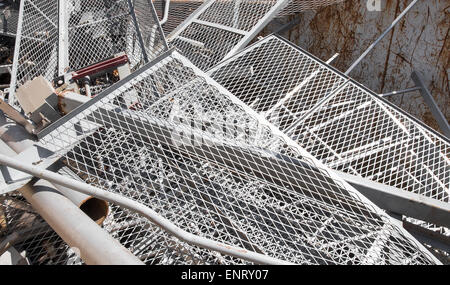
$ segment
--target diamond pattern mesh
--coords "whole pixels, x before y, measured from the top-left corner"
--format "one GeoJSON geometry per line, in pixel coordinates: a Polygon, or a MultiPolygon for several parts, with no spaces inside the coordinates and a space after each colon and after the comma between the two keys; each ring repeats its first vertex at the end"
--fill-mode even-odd
{"type": "MultiPolygon", "coordinates": [[[[202,0],[189,1],[170,1],[169,9],[169,13],[166,24],[161,23],[163,29],[166,36],[168,35],[194,12],[198,8],[205,2],[202,0]]],[[[162,20],[164,16],[165,0],[155,0],[153,2],[158,15],[159,19],[162,20]]]]}
{"type": "Polygon", "coordinates": [[[4,6],[0,7],[0,35],[15,36],[16,32],[17,32],[17,28],[19,16],[19,11],[12,5],[8,5],[8,3],[5,3],[4,6]]]}
{"type": "Polygon", "coordinates": [[[327,6],[343,2],[344,0],[291,0],[289,4],[286,8],[281,11],[280,16],[289,15],[309,10],[314,10],[327,6]]]}
{"type": "Polygon", "coordinates": [[[22,24],[18,29],[18,36],[15,43],[20,42],[19,48],[15,49],[15,59],[13,63],[10,100],[13,105],[15,101],[13,95],[16,84],[20,85],[37,76],[42,75],[47,79],[51,80],[57,76],[58,70],[58,9],[54,2],[48,1],[37,1],[23,0],[21,5],[23,5],[22,24]]]}
{"type": "Polygon", "coordinates": [[[247,43],[264,27],[263,19],[269,19],[274,18],[283,7],[287,4],[288,0],[258,1],[226,0],[219,0],[206,2],[196,12],[191,20],[187,21],[180,26],[169,36],[169,40],[172,46],[176,47],[184,55],[197,66],[202,69],[208,69],[221,61],[231,53],[235,53],[235,49],[247,43]]]}
{"type": "MultiPolygon", "coordinates": [[[[199,7],[205,2],[202,0],[171,0],[169,7],[169,15],[165,24],[162,24],[165,34],[168,35],[179,25],[186,19],[199,7]]],[[[345,0],[291,0],[288,6],[281,11],[277,16],[283,16],[290,15],[308,10],[313,10],[330,5],[343,2],[345,0]]],[[[165,0],[155,0],[153,3],[158,13],[159,19],[163,19],[165,3],[165,0]]],[[[256,1],[248,1],[247,5],[254,5],[256,1]]],[[[231,9],[225,6],[225,11],[229,10],[231,9]]],[[[218,5],[224,5],[223,3],[218,5]]],[[[220,11],[222,15],[224,13],[220,11]]]]}
{"type": "MultiPolygon", "coordinates": [[[[204,74],[175,51],[163,59],[146,67],[132,79],[100,94],[77,111],[66,116],[51,129],[45,130],[39,144],[62,156],[68,166],[88,183],[131,198],[143,203],[188,232],[288,261],[305,264],[381,264],[428,263],[433,262],[425,251],[418,247],[405,233],[390,222],[389,218],[352,188],[327,171],[321,164],[301,149],[291,145],[271,126],[219,85],[204,74]],[[121,99],[130,92],[139,98],[139,105],[130,111],[121,99]],[[260,146],[273,146],[270,150],[260,146]]],[[[171,252],[173,247],[190,254],[182,255],[195,264],[198,250],[167,237],[164,252],[171,252]]],[[[143,235],[150,240],[148,246],[156,246],[150,242],[159,232],[150,232],[140,226],[127,232],[134,237],[129,239],[124,232],[116,238],[133,243],[136,236],[143,235]]],[[[240,261],[211,254],[202,257],[213,263],[234,263],[240,261]]],[[[159,251],[155,250],[151,255],[157,255],[159,251]]],[[[186,261],[178,259],[174,263],[186,261]]]]}
{"type": "Polygon", "coordinates": [[[425,127],[401,113],[374,95],[307,54],[277,37],[270,37],[244,51],[237,56],[214,69],[210,73],[214,79],[277,126],[312,154],[330,167],[368,178],[378,182],[444,201],[449,202],[450,163],[449,158],[450,147],[448,142],[429,131],[425,127]]]}
{"type": "MultiPolygon", "coordinates": [[[[323,165],[444,201],[449,203],[449,143],[374,95],[308,55],[275,37],[271,37],[253,46],[210,72],[217,84],[176,52],[139,72],[133,79],[101,94],[78,114],[69,116],[41,141],[42,145],[60,154],[67,165],[85,182],[134,199],[150,207],[178,226],[194,234],[292,262],[304,264],[417,264],[434,263],[428,253],[406,234],[390,222],[389,218],[349,186],[327,171],[323,165]],[[128,96],[139,99],[132,109],[122,100],[128,96]],[[268,124],[272,123],[290,137],[292,141],[268,124]]],[[[165,47],[147,1],[133,1],[136,20],[145,48],[141,46],[128,1],[92,1],[69,1],[69,60],[71,69],[76,70],[124,51],[129,55],[131,66],[136,70],[144,64],[144,51],[153,60],[165,47]]],[[[190,23],[171,42],[202,69],[207,69],[221,61],[278,1],[216,1],[198,16],[198,21],[190,23]]],[[[187,244],[171,236],[138,215],[111,204],[110,214],[104,224],[105,229],[146,264],[241,264],[245,261],[187,244]]],[[[18,250],[27,252],[27,259],[34,264],[80,264],[75,255],[19,195],[0,196],[0,239],[15,231],[21,232],[21,240],[14,245],[18,250]]],[[[58,53],[58,13],[53,4],[25,0],[18,69],[25,81],[42,73],[50,80],[57,75],[58,59],[49,55],[58,53]]],[[[169,21],[162,27],[167,35],[203,1],[171,1],[169,21]]],[[[280,14],[285,15],[339,1],[292,1],[280,14]]],[[[164,1],[154,1],[160,18],[164,1]]],[[[107,86],[92,86],[103,91],[107,86]]]]}
{"type": "MultiPolygon", "coordinates": [[[[74,71],[107,59],[123,52],[128,55],[131,67],[134,71],[145,63],[144,51],[149,61],[162,53],[166,48],[156,20],[152,15],[152,7],[148,1],[142,0],[129,1],[125,0],[108,0],[104,1],[88,0],[71,0],[65,2],[66,8],[68,46],[66,51],[68,55],[68,71],[74,71]],[[138,36],[142,35],[142,45],[138,36]],[[136,21],[132,19],[135,11],[136,21]],[[145,50],[141,49],[144,44],[145,50]]],[[[23,23],[21,29],[19,47],[16,51],[18,59],[14,63],[12,89],[37,76],[42,75],[49,81],[53,80],[58,75],[59,55],[59,41],[58,28],[65,23],[59,23],[57,3],[39,0],[35,1],[24,0],[23,23]]]]}

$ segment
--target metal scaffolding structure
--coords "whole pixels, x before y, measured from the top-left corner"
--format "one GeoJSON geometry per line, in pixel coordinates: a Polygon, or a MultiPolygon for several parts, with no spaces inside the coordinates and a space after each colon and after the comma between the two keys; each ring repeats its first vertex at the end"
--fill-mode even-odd
{"type": "MultiPolygon", "coordinates": [[[[152,0],[156,9],[165,33],[167,35],[168,35],[193,13],[198,8],[207,1],[203,0],[152,0]]],[[[343,2],[345,0],[290,0],[289,4],[276,16],[280,17],[294,14],[309,10],[315,10],[326,6],[343,2]]],[[[221,2],[227,5],[234,4],[229,0],[220,0],[215,2],[221,2]]],[[[239,1],[235,1],[236,5],[246,2],[241,0],[239,1]]],[[[258,1],[252,1],[253,4],[258,1]]]]}
{"type": "MultiPolygon", "coordinates": [[[[448,139],[432,130],[343,74],[299,48],[277,36],[270,36],[252,46],[214,68],[208,72],[214,79],[263,116],[318,159],[333,169],[369,179],[373,181],[449,203],[450,159],[450,143],[448,139]]],[[[434,229],[446,235],[450,235],[448,228],[436,226],[428,223],[415,221],[425,227],[434,229]]]]}
{"type": "Polygon", "coordinates": [[[248,48],[234,57],[222,63],[208,72],[219,83],[279,128],[316,157],[332,168],[368,178],[375,181],[446,202],[450,202],[449,197],[450,163],[449,159],[450,147],[448,140],[402,112],[375,94],[306,52],[277,36],[270,36],[248,48]]]}
{"type": "Polygon", "coordinates": [[[270,35],[247,47],[269,22],[278,17],[337,3],[344,0],[196,0],[192,1],[168,0],[73,0],[65,1],[21,0],[10,91],[6,101],[0,100],[1,118],[6,120],[0,128],[0,255],[11,248],[21,254],[20,264],[64,264],[103,263],[82,260],[69,244],[74,243],[50,221],[52,210],[40,204],[36,206],[22,189],[33,187],[36,180],[53,185],[62,198],[70,202],[70,193],[80,193],[99,199],[106,205],[104,217],[98,222],[108,240],[124,249],[126,262],[152,264],[441,264],[432,251],[423,245],[412,232],[423,229],[450,237],[450,141],[341,72],[277,35],[270,35]],[[397,220],[395,215],[404,215],[406,222],[397,220]],[[24,148],[11,150],[17,144],[24,148]]]}

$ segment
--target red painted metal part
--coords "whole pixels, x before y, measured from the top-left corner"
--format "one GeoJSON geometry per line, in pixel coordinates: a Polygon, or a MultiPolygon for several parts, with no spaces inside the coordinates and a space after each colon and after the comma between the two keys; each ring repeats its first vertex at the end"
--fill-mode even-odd
{"type": "Polygon", "coordinates": [[[98,63],[92,65],[77,71],[73,72],[72,79],[74,80],[78,80],[87,76],[89,76],[100,72],[106,70],[128,63],[128,59],[127,55],[123,55],[110,59],[106,60],[102,62],[98,63]]]}

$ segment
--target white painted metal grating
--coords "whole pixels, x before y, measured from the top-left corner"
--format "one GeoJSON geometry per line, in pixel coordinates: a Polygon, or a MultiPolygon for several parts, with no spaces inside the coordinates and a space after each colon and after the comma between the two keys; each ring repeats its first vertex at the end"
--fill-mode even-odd
{"type": "MultiPolygon", "coordinates": [[[[433,263],[434,259],[403,230],[394,225],[389,217],[302,149],[283,135],[244,104],[176,52],[172,52],[140,70],[132,77],[99,95],[71,113],[40,134],[40,145],[57,153],[86,182],[133,199],[150,207],[182,229],[194,234],[287,261],[304,264],[414,264],[433,263]],[[138,104],[131,109],[122,100],[129,96],[138,97],[138,104]]],[[[213,263],[238,263],[243,261],[213,252],[205,253],[199,256],[213,263]]],[[[172,239],[165,239],[179,248],[184,247],[172,239]]],[[[128,235],[143,233],[141,227],[134,232],[129,230],[128,235]]],[[[153,235],[146,227],[146,236],[153,235]]],[[[130,237],[129,242],[135,242],[135,238],[130,237]]],[[[146,247],[156,246],[150,242],[146,247]]]]}
{"type": "Polygon", "coordinates": [[[5,3],[0,3],[0,35],[9,36],[14,36],[16,35],[17,27],[19,16],[19,12],[17,8],[11,3],[7,3],[5,0],[5,3]]]}
{"type": "Polygon", "coordinates": [[[250,47],[234,57],[208,72],[218,82],[278,127],[301,146],[331,168],[367,178],[385,184],[450,203],[449,195],[450,175],[450,142],[397,109],[371,92],[300,49],[275,36],[271,36],[250,47]]]}
{"type": "MultiPolygon", "coordinates": [[[[10,92],[14,93],[15,87],[39,75],[43,75],[47,79],[51,80],[58,75],[57,66],[58,68],[58,8],[55,2],[47,1],[38,1],[22,0],[19,15],[19,20],[17,32],[15,53],[14,58],[12,74],[11,88],[10,92]]],[[[11,103],[15,102],[13,96],[15,95],[11,93],[11,103]]]]}
{"type": "Polygon", "coordinates": [[[109,0],[105,1],[85,0],[58,1],[24,0],[21,4],[21,10],[14,62],[11,86],[11,103],[14,103],[14,91],[16,87],[42,74],[49,81],[69,71],[74,71],[110,58],[123,52],[127,55],[133,71],[168,49],[161,31],[151,2],[143,0],[109,0]]]}
{"type": "Polygon", "coordinates": [[[208,69],[244,47],[258,34],[271,19],[275,18],[280,11],[288,4],[289,0],[250,1],[232,0],[221,0],[217,1],[207,1],[200,7],[182,24],[171,33],[168,37],[170,44],[178,49],[197,66],[203,70],[208,69]]]}
{"type": "Polygon", "coordinates": [[[157,12],[159,19],[161,20],[164,18],[165,6],[167,2],[169,2],[169,11],[166,22],[161,24],[162,27],[166,36],[168,35],[193,13],[198,8],[204,3],[204,0],[169,0],[171,1],[161,0],[154,0],[153,3],[157,12]]]}
{"type": "Polygon", "coordinates": [[[248,0],[215,0],[206,2],[190,15],[186,11],[191,9],[191,2],[186,2],[184,6],[186,10],[177,11],[176,18],[180,15],[186,19],[182,24],[172,31],[168,37],[168,41],[197,66],[203,70],[207,70],[235,53],[243,48],[273,19],[278,16],[291,14],[311,9],[316,9],[323,6],[333,4],[342,0],[297,1],[283,0],[266,0],[262,1],[248,0]]]}
{"type": "MultiPolygon", "coordinates": [[[[199,8],[205,1],[201,0],[154,0],[153,2],[158,14],[160,20],[164,19],[165,4],[169,5],[169,11],[166,23],[161,23],[161,24],[166,35],[169,35],[176,28],[199,8]]],[[[307,10],[315,10],[330,5],[343,2],[345,0],[291,0],[287,6],[277,15],[277,17],[290,15],[306,11],[307,10]]],[[[258,1],[246,1],[253,5],[258,1]]]]}

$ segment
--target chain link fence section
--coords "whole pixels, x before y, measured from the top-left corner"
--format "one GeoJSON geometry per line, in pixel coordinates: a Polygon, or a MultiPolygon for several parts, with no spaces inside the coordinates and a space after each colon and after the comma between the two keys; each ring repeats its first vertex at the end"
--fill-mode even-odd
{"type": "Polygon", "coordinates": [[[75,0],[65,1],[60,14],[58,1],[51,2],[40,0],[23,0],[22,24],[19,30],[20,34],[16,43],[18,47],[16,50],[11,87],[11,98],[14,104],[14,89],[37,76],[42,75],[50,81],[68,71],[75,71],[110,58],[123,52],[128,56],[132,70],[136,70],[146,62],[150,61],[166,50],[167,46],[151,2],[143,0],[107,0],[103,1],[85,0],[75,0]],[[58,29],[62,30],[60,35],[58,29]]]}
{"type": "Polygon", "coordinates": [[[300,49],[278,37],[272,36],[250,47],[238,55],[213,69],[208,73],[218,82],[277,126],[312,154],[331,168],[357,175],[385,184],[449,203],[450,163],[449,158],[450,144],[421,124],[393,107],[366,89],[360,86],[300,49]]]}
{"type": "MultiPolygon", "coordinates": [[[[161,23],[165,34],[167,36],[185,20],[198,8],[206,1],[203,0],[154,0],[153,2],[158,14],[160,21],[164,18],[165,5],[169,5],[169,11],[166,23],[161,23]]],[[[309,10],[315,10],[327,6],[343,2],[345,0],[291,0],[288,6],[281,11],[277,16],[281,17],[303,12],[309,10]]],[[[258,1],[247,1],[250,3],[254,3],[258,1]]]]}
{"type": "MultiPolygon", "coordinates": [[[[214,81],[207,76],[177,52],[170,52],[164,58],[145,67],[131,79],[107,90],[65,117],[41,134],[40,145],[60,155],[79,177],[88,183],[133,199],[150,207],[179,227],[193,234],[268,255],[280,259],[303,264],[418,264],[434,262],[427,251],[421,247],[401,229],[391,223],[390,218],[347,184],[327,171],[325,167],[301,149],[290,144],[277,134],[276,130],[214,81]],[[139,98],[139,106],[130,110],[120,99],[131,93],[139,98]],[[276,144],[277,155],[262,146],[276,144]]],[[[222,263],[236,263],[235,259],[221,258],[222,263]]],[[[130,242],[137,239],[130,230],[127,238],[130,242]]],[[[178,249],[185,246],[171,239],[178,249]]]]}

